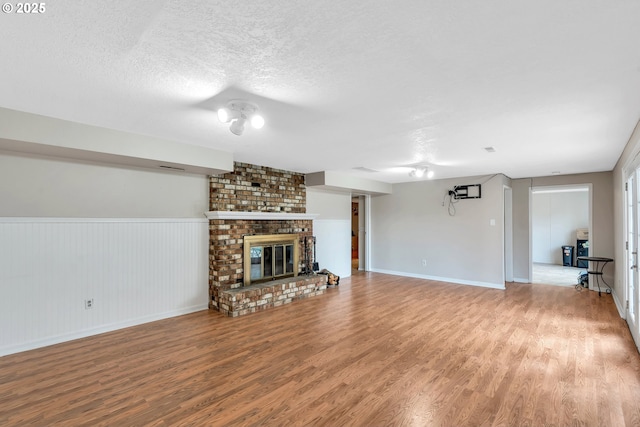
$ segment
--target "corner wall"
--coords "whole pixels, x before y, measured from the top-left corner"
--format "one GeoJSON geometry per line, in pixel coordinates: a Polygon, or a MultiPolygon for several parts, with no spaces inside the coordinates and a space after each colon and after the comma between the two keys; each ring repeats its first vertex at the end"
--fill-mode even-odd
{"type": "Polygon", "coordinates": [[[504,186],[509,184],[509,179],[500,174],[492,177],[475,177],[394,184],[392,194],[371,198],[372,243],[371,247],[372,271],[446,281],[457,283],[504,289],[503,249],[504,245],[504,186]],[[454,185],[482,184],[482,198],[459,200],[449,207],[447,193],[454,185]]]}

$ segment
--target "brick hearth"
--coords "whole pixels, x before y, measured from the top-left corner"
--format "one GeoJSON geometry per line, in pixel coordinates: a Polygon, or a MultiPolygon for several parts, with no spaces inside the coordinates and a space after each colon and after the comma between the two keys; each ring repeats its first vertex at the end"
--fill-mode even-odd
{"type": "Polygon", "coordinates": [[[269,282],[238,288],[225,290],[220,292],[218,301],[219,311],[232,317],[239,316],[252,313],[272,307],[276,307],[297,300],[321,294],[326,291],[326,276],[320,275],[300,276],[276,280],[269,282]]]}

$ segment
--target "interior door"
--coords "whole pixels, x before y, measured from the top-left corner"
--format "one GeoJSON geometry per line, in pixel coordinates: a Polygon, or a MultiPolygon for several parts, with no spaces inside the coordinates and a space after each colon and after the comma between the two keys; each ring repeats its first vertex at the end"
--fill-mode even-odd
{"type": "Polygon", "coordinates": [[[640,168],[637,168],[629,177],[626,183],[625,199],[626,199],[627,251],[626,263],[627,279],[626,277],[627,286],[626,299],[627,297],[626,319],[633,337],[638,347],[640,348],[640,331],[638,319],[639,293],[638,278],[638,247],[640,227],[640,186],[638,180],[640,173],[640,168]]]}

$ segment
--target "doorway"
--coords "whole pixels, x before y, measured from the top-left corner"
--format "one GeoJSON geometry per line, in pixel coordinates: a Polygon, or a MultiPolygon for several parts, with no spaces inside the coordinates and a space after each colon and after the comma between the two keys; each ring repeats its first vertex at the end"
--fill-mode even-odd
{"type": "Polygon", "coordinates": [[[367,271],[369,255],[369,235],[368,231],[369,223],[369,212],[370,196],[353,194],[351,200],[351,262],[352,270],[367,271]]]}
{"type": "Polygon", "coordinates": [[[587,256],[591,250],[591,242],[588,237],[591,226],[591,192],[590,183],[581,185],[571,185],[536,187],[531,188],[531,264],[530,268],[532,273],[531,282],[535,284],[543,284],[561,286],[574,286],[579,283],[579,276],[587,270],[588,263],[577,260],[578,256],[587,256]]]}
{"type": "Polygon", "coordinates": [[[352,270],[359,270],[359,232],[360,234],[359,225],[359,197],[352,197],[351,206],[351,266],[352,270]]]}

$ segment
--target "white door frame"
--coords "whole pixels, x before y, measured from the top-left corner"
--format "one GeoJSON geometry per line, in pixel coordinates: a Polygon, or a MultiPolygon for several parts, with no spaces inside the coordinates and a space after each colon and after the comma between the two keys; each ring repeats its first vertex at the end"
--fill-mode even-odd
{"type": "Polygon", "coordinates": [[[503,196],[504,204],[504,235],[503,252],[504,276],[503,281],[508,282],[514,282],[513,269],[513,217],[512,188],[505,185],[503,186],[504,198],[503,196]]]}
{"type": "Polygon", "coordinates": [[[371,196],[368,194],[360,197],[361,204],[363,201],[364,211],[362,228],[363,236],[362,241],[364,249],[364,254],[360,256],[360,270],[370,271],[371,265],[371,196]]]}
{"type": "Polygon", "coordinates": [[[370,233],[371,225],[371,215],[370,211],[371,201],[371,195],[367,194],[363,194],[351,193],[351,200],[356,197],[358,198],[358,271],[370,271],[370,267],[371,253],[370,249],[371,245],[370,233]]]}
{"type": "Polygon", "coordinates": [[[639,316],[640,300],[639,291],[640,280],[638,272],[638,264],[639,260],[638,255],[640,232],[640,165],[636,164],[626,169],[625,167],[624,178],[624,217],[625,249],[625,271],[624,278],[625,282],[623,299],[624,309],[624,316],[637,347],[640,349],[640,321],[639,316]]]}

